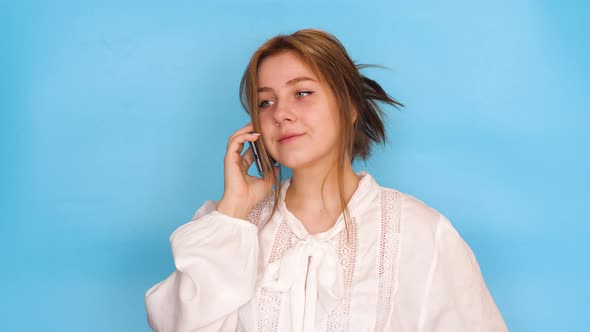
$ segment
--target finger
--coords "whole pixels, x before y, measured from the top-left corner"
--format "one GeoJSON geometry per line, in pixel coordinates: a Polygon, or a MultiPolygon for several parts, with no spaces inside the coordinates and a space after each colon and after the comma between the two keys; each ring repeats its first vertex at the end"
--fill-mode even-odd
{"type": "Polygon", "coordinates": [[[250,167],[251,163],[248,159],[247,156],[251,153],[249,147],[243,155],[242,153],[240,164],[240,166],[243,172],[246,173],[250,167]]]}
{"type": "Polygon", "coordinates": [[[235,160],[241,159],[241,153],[243,149],[244,143],[245,141],[249,141],[253,142],[257,140],[260,136],[259,134],[252,134],[246,133],[231,138],[228,144],[227,152],[235,158],[235,160]]]}
{"type": "Polygon", "coordinates": [[[254,131],[254,127],[252,123],[253,122],[250,122],[232,134],[232,137],[234,137],[247,133],[252,132],[254,131]]]}
{"type": "Polygon", "coordinates": [[[230,136],[230,138],[228,144],[228,146],[231,142],[233,140],[244,135],[255,133],[253,126],[250,122],[248,125],[240,129],[230,136]]]}
{"type": "Polygon", "coordinates": [[[253,151],[251,147],[249,147],[244,153],[242,156],[242,160],[249,169],[250,165],[254,162],[254,156],[253,151]]]}

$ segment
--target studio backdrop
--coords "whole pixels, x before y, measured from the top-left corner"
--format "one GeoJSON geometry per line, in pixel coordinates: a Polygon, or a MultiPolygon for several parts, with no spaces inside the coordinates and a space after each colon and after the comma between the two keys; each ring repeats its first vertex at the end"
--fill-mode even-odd
{"type": "Polygon", "coordinates": [[[380,184],[411,194],[446,215],[474,251],[488,287],[511,331],[588,331],[590,304],[590,225],[587,211],[589,198],[589,135],[590,47],[588,41],[590,9],[587,1],[312,1],[84,1],[3,1],[0,5],[0,205],[2,213],[0,225],[0,309],[1,331],[148,331],[144,302],[146,290],[172,273],[174,267],[168,237],[178,227],[187,222],[206,199],[220,199],[223,189],[223,158],[229,135],[249,121],[238,100],[239,81],[251,54],[266,38],[304,28],[319,28],[338,36],[357,63],[381,65],[364,71],[406,106],[402,111],[386,106],[388,143],[377,148],[367,162],[355,163],[355,170],[368,170],[380,184]]]}

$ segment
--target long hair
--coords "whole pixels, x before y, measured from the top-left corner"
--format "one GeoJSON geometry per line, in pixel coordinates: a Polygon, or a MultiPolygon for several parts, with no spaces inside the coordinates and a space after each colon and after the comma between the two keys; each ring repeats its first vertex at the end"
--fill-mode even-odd
{"type": "MultiPolygon", "coordinates": [[[[352,61],[344,47],[336,37],[324,31],[316,29],[304,29],[289,35],[278,35],[268,40],[256,50],[244,72],[240,85],[240,102],[251,117],[255,131],[260,132],[259,112],[257,91],[258,85],[258,70],[263,60],[272,55],[286,51],[294,52],[322,82],[327,84],[335,98],[340,115],[340,134],[342,138],[338,147],[337,162],[336,166],[341,206],[344,216],[346,228],[350,230],[350,217],[343,188],[345,167],[359,157],[365,161],[370,154],[373,143],[385,143],[386,136],[383,120],[384,114],[379,105],[380,102],[391,105],[398,109],[404,106],[385,92],[377,82],[362,75],[358,70],[369,66],[365,65],[357,65],[352,61]],[[357,115],[353,123],[353,118],[355,111],[357,115]]],[[[260,144],[260,154],[263,171],[267,174],[273,173],[271,160],[263,144],[260,144]]],[[[280,195],[279,191],[282,174],[274,178],[274,205],[268,219],[275,213],[280,195]]]]}

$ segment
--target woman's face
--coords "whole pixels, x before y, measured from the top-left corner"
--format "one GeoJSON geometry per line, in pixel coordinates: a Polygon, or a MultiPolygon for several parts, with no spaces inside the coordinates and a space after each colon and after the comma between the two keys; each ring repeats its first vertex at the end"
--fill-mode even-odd
{"type": "Polygon", "coordinates": [[[294,170],[332,165],[337,155],[337,145],[339,137],[339,114],[335,98],[328,87],[320,82],[310,69],[300,60],[295,53],[286,51],[264,58],[258,69],[258,81],[259,116],[262,138],[267,149],[271,156],[281,164],[294,170]]]}

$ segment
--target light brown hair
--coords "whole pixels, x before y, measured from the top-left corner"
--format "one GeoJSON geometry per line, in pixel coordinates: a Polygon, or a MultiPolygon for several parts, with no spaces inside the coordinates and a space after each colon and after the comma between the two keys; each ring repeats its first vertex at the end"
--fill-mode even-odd
{"type": "MultiPolygon", "coordinates": [[[[336,37],[324,31],[316,29],[304,29],[289,35],[278,35],[266,41],[253,55],[242,77],[240,85],[240,100],[244,108],[250,115],[256,132],[260,132],[260,127],[257,90],[258,86],[258,70],[263,60],[272,55],[287,51],[294,52],[331,91],[335,98],[340,115],[340,142],[336,167],[341,205],[347,229],[350,229],[350,218],[343,190],[344,169],[347,163],[352,163],[358,156],[365,161],[370,154],[373,143],[385,143],[385,129],[383,121],[384,114],[379,105],[380,102],[399,108],[404,106],[385,92],[377,82],[362,75],[359,70],[369,66],[365,65],[357,65],[352,61],[344,47],[336,37]],[[357,115],[353,122],[355,111],[357,115]]],[[[260,144],[260,155],[264,173],[272,175],[273,167],[270,158],[263,144],[260,144]]],[[[282,177],[280,173],[278,177],[274,178],[274,207],[268,218],[270,219],[276,210],[280,196],[278,191],[282,177]]]]}

